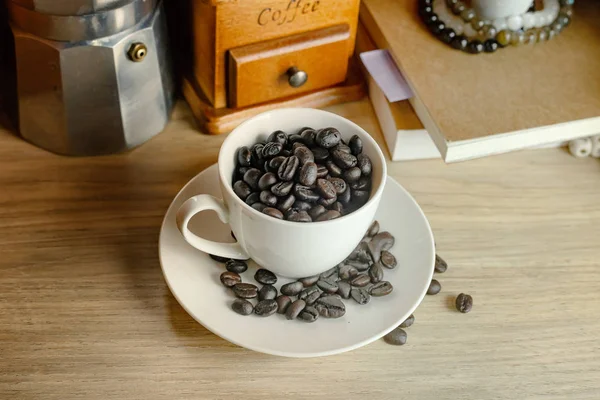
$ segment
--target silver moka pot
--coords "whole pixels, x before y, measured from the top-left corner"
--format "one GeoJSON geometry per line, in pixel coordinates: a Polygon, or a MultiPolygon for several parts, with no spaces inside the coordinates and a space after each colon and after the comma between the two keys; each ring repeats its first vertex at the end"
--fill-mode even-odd
{"type": "Polygon", "coordinates": [[[95,155],[113,153],[132,148],[144,142],[163,130],[168,120],[173,104],[174,87],[164,11],[160,0],[5,0],[14,41],[19,131],[23,138],[38,146],[56,153],[70,155],[95,155]]]}

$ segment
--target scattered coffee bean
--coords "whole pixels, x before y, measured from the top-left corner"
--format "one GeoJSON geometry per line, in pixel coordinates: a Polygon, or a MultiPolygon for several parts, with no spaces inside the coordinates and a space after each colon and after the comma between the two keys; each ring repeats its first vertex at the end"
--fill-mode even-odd
{"type": "Polygon", "coordinates": [[[385,296],[389,294],[393,291],[393,287],[390,282],[386,281],[382,281],[372,285],[369,291],[369,293],[373,296],[378,297],[385,296]]]}
{"type": "Polygon", "coordinates": [[[461,293],[456,299],[455,306],[456,304],[456,309],[462,313],[467,313],[471,311],[473,304],[473,297],[467,294],[461,293]]]}
{"type": "Polygon", "coordinates": [[[258,282],[265,285],[273,285],[277,282],[277,278],[276,275],[272,272],[266,269],[261,269],[257,270],[254,276],[254,279],[258,282]]]}
{"type": "Polygon", "coordinates": [[[305,288],[308,287],[315,285],[316,283],[320,278],[320,276],[318,275],[313,276],[304,278],[302,278],[298,281],[301,282],[305,288]]]}
{"type": "Polygon", "coordinates": [[[363,176],[370,176],[372,171],[372,163],[369,157],[364,154],[359,154],[357,157],[357,164],[363,176]]]}
{"type": "Polygon", "coordinates": [[[350,293],[352,288],[350,284],[344,281],[340,281],[336,284],[338,284],[338,291],[337,293],[344,299],[349,299],[350,297],[350,293]]]}
{"type": "Polygon", "coordinates": [[[299,315],[299,318],[306,322],[312,323],[318,319],[319,313],[315,308],[311,306],[308,306],[303,309],[299,315]]]}
{"type": "Polygon", "coordinates": [[[312,147],[315,145],[315,141],[316,133],[313,129],[309,128],[307,128],[302,131],[300,135],[303,143],[307,146],[312,147]]]}
{"type": "Polygon", "coordinates": [[[357,287],[363,287],[371,283],[371,278],[366,274],[360,274],[353,278],[350,282],[351,285],[357,287]]]}
{"type": "Polygon", "coordinates": [[[287,220],[294,222],[312,222],[312,219],[309,214],[305,211],[296,211],[298,212],[293,212],[287,215],[287,220]]]}
{"type": "Polygon", "coordinates": [[[291,320],[296,319],[306,306],[306,302],[302,299],[298,299],[290,304],[287,308],[286,313],[286,319],[291,320]]]}
{"type": "Polygon", "coordinates": [[[367,244],[368,249],[372,258],[374,262],[378,262],[380,258],[382,251],[391,249],[390,248],[394,245],[395,241],[394,237],[388,232],[381,232],[372,237],[372,239],[367,244]]]}
{"type": "Polygon", "coordinates": [[[271,158],[276,156],[280,154],[280,153],[283,149],[283,145],[281,143],[273,142],[267,142],[262,149],[262,154],[263,158],[271,158]]]}
{"type": "Polygon", "coordinates": [[[273,299],[267,299],[265,300],[259,301],[255,307],[254,311],[256,315],[264,317],[269,316],[276,313],[278,308],[277,302],[273,299]]]}
{"type": "Polygon", "coordinates": [[[435,262],[435,266],[434,266],[436,274],[437,273],[444,273],[447,269],[447,264],[440,256],[436,254],[435,262]]]}
{"type": "Polygon", "coordinates": [[[353,135],[350,140],[349,142],[349,146],[351,150],[353,155],[357,156],[362,153],[363,147],[362,141],[357,135],[353,135]]]}
{"type": "Polygon", "coordinates": [[[258,293],[258,289],[255,285],[247,283],[239,283],[233,286],[234,293],[238,298],[248,299],[257,297],[258,293]]]}
{"type": "Polygon", "coordinates": [[[266,190],[265,190],[260,193],[260,200],[261,202],[269,207],[273,207],[276,206],[278,200],[277,196],[270,191],[266,190]]]}
{"type": "Polygon", "coordinates": [[[400,328],[407,328],[414,324],[415,318],[413,314],[411,314],[406,320],[399,325],[400,328]]]}
{"type": "Polygon", "coordinates": [[[231,259],[228,258],[219,256],[211,254],[208,255],[214,260],[221,263],[225,263],[231,259]]]}
{"type": "Polygon", "coordinates": [[[310,216],[313,220],[317,219],[318,217],[327,211],[325,207],[321,205],[315,205],[315,206],[308,211],[308,212],[310,216]]]}
{"type": "Polygon", "coordinates": [[[337,283],[331,280],[321,278],[317,282],[317,286],[322,290],[327,293],[332,294],[336,292],[337,292],[338,288],[337,283]]]}
{"type": "Polygon", "coordinates": [[[258,188],[262,191],[271,189],[269,188],[278,182],[277,177],[274,173],[270,172],[266,172],[259,180],[258,183],[258,188]]]}
{"type": "Polygon", "coordinates": [[[343,280],[348,280],[358,275],[359,271],[354,267],[350,265],[346,264],[342,264],[339,268],[339,278],[343,280]]]}
{"type": "Polygon", "coordinates": [[[233,186],[233,189],[237,196],[244,200],[250,195],[251,191],[251,189],[246,182],[240,180],[236,182],[235,182],[233,186]]]}
{"type": "Polygon", "coordinates": [[[318,169],[317,165],[313,162],[306,162],[300,170],[298,178],[299,183],[305,186],[312,186],[316,182],[318,169]]]}
{"type": "Polygon", "coordinates": [[[291,191],[294,185],[294,183],[289,181],[284,181],[276,184],[271,187],[271,192],[275,195],[280,197],[285,196],[287,196],[291,191]]]}
{"type": "Polygon", "coordinates": [[[343,169],[351,168],[357,165],[357,158],[353,155],[340,150],[334,150],[332,153],[332,158],[336,165],[343,169]]]}
{"type": "Polygon", "coordinates": [[[318,194],[308,187],[302,185],[296,184],[294,188],[294,193],[297,199],[304,201],[311,202],[316,202],[320,197],[318,194]]]}
{"type": "Polygon", "coordinates": [[[434,295],[438,294],[441,290],[441,285],[438,280],[433,279],[430,283],[427,293],[429,295],[434,295]]]}
{"type": "Polygon", "coordinates": [[[251,205],[251,207],[255,209],[260,212],[262,212],[268,207],[264,204],[259,202],[251,205]]]}
{"type": "Polygon", "coordinates": [[[384,341],[389,344],[394,345],[403,345],[406,343],[407,339],[407,334],[402,328],[398,327],[391,331],[391,332],[384,336],[384,341]]]}
{"type": "Polygon", "coordinates": [[[350,295],[354,301],[355,300],[358,304],[363,305],[369,303],[371,297],[370,295],[365,289],[361,288],[352,288],[350,294],[350,295]]]}
{"type": "Polygon", "coordinates": [[[233,301],[231,308],[237,313],[245,316],[250,315],[253,311],[254,307],[252,303],[250,301],[243,299],[237,299],[233,301]]]}
{"type": "Polygon", "coordinates": [[[271,300],[276,298],[277,296],[277,289],[272,285],[264,285],[259,291],[258,293],[258,297],[259,301],[264,300],[271,300]]]}
{"type": "Polygon", "coordinates": [[[306,289],[305,289],[300,293],[299,298],[300,299],[304,300],[308,305],[312,305],[319,297],[321,293],[321,292],[318,288],[313,286],[306,289]]]}
{"type": "MultiPolygon", "coordinates": [[[[269,207],[268,208],[265,204],[265,208],[262,209],[262,213],[263,213],[269,216],[279,219],[283,219],[283,213],[279,210],[275,208],[269,207]]],[[[257,204],[263,204],[261,203],[254,203],[257,204]]]]}
{"type": "Polygon", "coordinates": [[[251,165],[251,159],[252,153],[248,147],[244,146],[243,146],[238,149],[237,158],[238,165],[244,167],[250,167],[251,165]]]}
{"type": "Polygon", "coordinates": [[[291,298],[286,295],[281,295],[276,298],[277,305],[278,303],[278,308],[277,312],[280,314],[285,314],[287,309],[292,302],[291,298]]]}
{"type": "Polygon", "coordinates": [[[304,201],[298,200],[291,206],[298,211],[309,211],[313,206],[313,204],[304,201]]]}
{"type": "Polygon", "coordinates": [[[376,283],[380,282],[383,278],[384,275],[382,267],[381,267],[380,263],[375,263],[370,267],[369,272],[369,276],[371,280],[371,283],[376,283]]]}
{"type": "MultiPolygon", "coordinates": [[[[314,164],[314,156],[312,152],[309,148],[302,146],[297,148],[296,148],[293,153],[298,159],[300,163],[300,165],[303,165],[310,162],[314,164]]],[[[316,163],[315,166],[316,168],[316,163]]],[[[316,175],[316,170],[315,173],[316,175]]]]}
{"type": "Polygon", "coordinates": [[[361,177],[361,173],[360,169],[356,167],[352,167],[343,172],[343,176],[344,180],[349,183],[358,182],[361,177]]]}
{"type": "Polygon", "coordinates": [[[286,145],[288,141],[288,137],[286,133],[280,130],[276,130],[278,131],[275,131],[267,138],[267,142],[274,142],[279,143],[283,145],[286,145]]]}
{"type": "Polygon", "coordinates": [[[389,252],[385,250],[381,252],[380,259],[381,266],[391,269],[395,268],[397,265],[397,261],[395,257],[389,252]]]}
{"type": "Polygon", "coordinates": [[[227,272],[223,272],[220,276],[220,280],[222,284],[226,287],[230,288],[239,283],[242,281],[240,275],[234,272],[226,271],[227,272]]]}
{"type": "Polygon", "coordinates": [[[362,272],[367,271],[373,263],[369,260],[368,261],[360,259],[348,259],[350,260],[346,260],[346,265],[347,264],[357,269],[357,271],[362,272]]]}
{"type": "Polygon", "coordinates": [[[333,147],[337,145],[341,142],[341,133],[336,129],[331,127],[329,128],[320,129],[316,134],[315,141],[318,146],[328,149],[333,147]]]}
{"type": "Polygon", "coordinates": [[[335,276],[336,278],[338,274],[338,267],[336,266],[320,274],[320,278],[325,279],[335,280],[335,276]]]}
{"type": "Polygon", "coordinates": [[[231,259],[226,262],[225,266],[227,270],[228,271],[236,273],[241,273],[245,272],[248,268],[246,261],[238,260],[231,259]]]}
{"type": "Polygon", "coordinates": [[[327,149],[320,147],[315,147],[311,149],[316,162],[322,162],[326,161],[329,157],[329,152],[327,149]]]}
{"type": "Polygon", "coordinates": [[[320,222],[321,221],[327,221],[338,218],[342,215],[337,211],[333,210],[329,210],[319,216],[316,221],[320,222]]]}
{"type": "Polygon", "coordinates": [[[318,299],[315,304],[315,308],[319,313],[322,317],[329,318],[338,318],[342,317],[345,313],[345,307],[343,302],[339,299],[334,296],[326,296],[318,299]]]}
{"type": "Polygon", "coordinates": [[[303,284],[302,283],[298,281],[294,281],[289,283],[282,286],[280,290],[282,294],[290,296],[294,296],[299,294],[304,288],[303,284]]]}
{"type": "Polygon", "coordinates": [[[292,207],[296,200],[294,195],[291,194],[287,196],[279,199],[278,201],[277,208],[283,213],[290,209],[292,207]]]}

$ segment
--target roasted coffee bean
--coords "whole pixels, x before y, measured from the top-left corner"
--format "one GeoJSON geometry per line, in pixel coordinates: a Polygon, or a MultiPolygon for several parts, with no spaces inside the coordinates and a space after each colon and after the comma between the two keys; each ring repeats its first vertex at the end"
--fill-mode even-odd
{"type": "Polygon", "coordinates": [[[268,161],[268,165],[271,170],[270,172],[277,172],[282,163],[286,160],[286,157],[282,156],[278,156],[268,161]]]}
{"type": "Polygon", "coordinates": [[[322,290],[327,293],[332,294],[336,292],[337,292],[338,288],[337,284],[335,281],[321,278],[317,282],[317,286],[322,290]]]}
{"type": "Polygon", "coordinates": [[[434,268],[436,273],[444,273],[447,269],[447,264],[440,256],[436,254],[435,263],[434,268]]]}
{"type": "Polygon", "coordinates": [[[280,290],[282,294],[290,296],[295,296],[299,294],[304,288],[302,283],[298,281],[294,281],[284,285],[282,285],[280,290]]]}
{"type": "Polygon", "coordinates": [[[315,202],[319,199],[319,195],[308,187],[302,185],[296,184],[294,188],[294,194],[296,198],[301,200],[304,201],[311,202],[315,202]]]}
{"type": "Polygon", "coordinates": [[[432,279],[429,286],[427,292],[428,295],[434,295],[438,294],[441,290],[441,285],[438,280],[432,279]]]}
{"type": "Polygon", "coordinates": [[[298,211],[309,211],[313,206],[313,204],[303,201],[301,201],[297,200],[293,205],[292,207],[298,211]]]}
{"type": "Polygon", "coordinates": [[[296,319],[299,315],[305,308],[306,307],[306,303],[303,299],[298,299],[290,304],[287,308],[286,313],[286,319],[291,320],[296,319]]]}
{"type": "Polygon", "coordinates": [[[252,203],[251,207],[262,213],[267,207],[265,204],[258,202],[253,204],[252,203]]]}
{"type": "Polygon", "coordinates": [[[287,212],[293,205],[295,202],[295,196],[290,194],[289,196],[282,198],[281,197],[278,201],[277,208],[283,213],[287,212]]]}
{"type": "Polygon", "coordinates": [[[391,249],[390,248],[394,245],[395,241],[394,237],[388,232],[380,232],[372,238],[370,242],[368,242],[367,246],[372,258],[374,262],[378,262],[380,258],[382,251],[391,249]]]}
{"type": "Polygon", "coordinates": [[[227,272],[223,272],[220,276],[220,280],[223,285],[229,288],[233,287],[236,283],[241,283],[241,279],[240,275],[234,272],[226,271],[227,272]]]}
{"type": "Polygon", "coordinates": [[[352,189],[357,190],[363,190],[367,191],[369,190],[371,186],[371,182],[370,178],[366,177],[361,177],[361,178],[354,182],[349,183],[349,187],[352,189]]]}
{"type": "Polygon", "coordinates": [[[337,197],[336,191],[336,187],[329,181],[325,179],[318,179],[316,185],[316,186],[318,193],[320,193],[323,198],[327,199],[331,199],[337,197]]]}
{"type": "Polygon", "coordinates": [[[247,264],[245,261],[241,260],[229,259],[225,264],[226,270],[232,272],[237,273],[241,273],[245,272],[248,268],[247,264]]]}
{"type": "Polygon", "coordinates": [[[353,136],[352,136],[349,142],[349,146],[351,150],[353,155],[357,156],[362,153],[363,148],[363,144],[362,141],[359,136],[355,135],[353,136]]]}
{"type": "Polygon", "coordinates": [[[309,305],[313,304],[319,297],[321,293],[321,291],[316,287],[312,286],[303,290],[299,295],[299,299],[303,300],[309,305]]]}
{"type": "Polygon", "coordinates": [[[315,140],[317,145],[324,148],[328,149],[337,146],[341,141],[341,136],[340,132],[336,129],[332,127],[328,128],[320,129],[316,134],[315,140]]]}
{"type": "Polygon", "coordinates": [[[315,144],[315,140],[316,134],[315,130],[314,130],[310,128],[307,128],[303,130],[300,134],[302,141],[306,146],[313,147],[315,144]]]}
{"type": "Polygon", "coordinates": [[[262,155],[265,159],[274,157],[280,154],[280,153],[283,149],[283,145],[281,143],[273,142],[267,142],[262,149],[262,155]]]}
{"type": "Polygon", "coordinates": [[[282,181],[284,182],[279,182],[272,186],[270,190],[275,195],[280,197],[285,196],[287,196],[291,191],[294,185],[294,183],[290,181],[282,181]]]}
{"type": "Polygon", "coordinates": [[[389,294],[393,291],[393,287],[390,282],[384,281],[383,281],[373,284],[368,292],[373,296],[378,297],[384,296],[389,294]]]}
{"type": "Polygon", "coordinates": [[[400,328],[407,328],[414,324],[415,318],[413,314],[411,314],[406,320],[399,325],[400,328]]]}
{"type": "Polygon", "coordinates": [[[308,212],[311,218],[314,220],[316,219],[325,212],[327,211],[325,207],[321,205],[315,205],[315,206],[311,208],[308,212]]]}
{"type": "Polygon", "coordinates": [[[338,291],[337,293],[344,299],[349,299],[350,297],[350,293],[352,288],[351,285],[347,282],[343,281],[339,281],[338,284],[338,291]]]}
{"type": "Polygon", "coordinates": [[[278,131],[274,131],[267,139],[267,142],[274,142],[279,143],[284,146],[286,145],[288,141],[288,137],[286,133],[280,130],[276,130],[278,131]]]}
{"type": "MultiPolygon", "coordinates": [[[[283,213],[277,209],[276,208],[268,207],[264,206],[266,207],[262,210],[262,213],[275,218],[279,219],[283,219],[283,213]]],[[[263,204],[261,203],[254,203],[257,204],[263,204]]]]}
{"type": "Polygon", "coordinates": [[[344,172],[342,176],[346,182],[350,183],[354,182],[358,182],[361,176],[361,172],[359,168],[355,167],[352,167],[345,171],[344,172]]]}
{"type": "Polygon", "coordinates": [[[336,165],[343,169],[351,168],[357,165],[357,158],[353,155],[340,150],[334,150],[332,153],[332,158],[336,165]]]}
{"type": "Polygon", "coordinates": [[[395,257],[390,252],[386,251],[382,251],[381,253],[380,262],[382,266],[391,269],[395,268],[397,265],[397,261],[395,257]]]}
{"type": "Polygon", "coordinates": [[[251,150],[252,152],[251,161],[251,165],[256,168],[260,169],[264,164],[265,159],[264,158],[262,152],[264,145],[263,143],[256,143],[256,144],[252,146],[251,150]]]}
{"type": "Polygon", "coordinates": [[[278,308],[277,302],[273,299],[267,299],[265,300],[259,301],[255,307],[254,311],[256,315],[264,317],[269,316],[276,313],[278,308]]]}
{"type": "Polygon", "coordinates": [[[370,195],[369,191],[361,190],[353,190],[351,191],[352,195],[351,194],[352,198],[357,204],[361,206],[365,204],[368,200],[370,195]]]}
{"type": "Polygon", "coordinates": [[[286,158],[290,157],[292,154],[293,153],[289,150],[285,149],[281,151],[280,155],[286,158]]]}
{"type": "Polygon", "coordinates": [[[270,172],[266,172],[259,180],[258,183],[258,187],[261,191],[268,190],[269,190],[271,186],[278,182],[277,177],[274,173],[270,172]]]}
{"type": "Polygon", "coordinates": [[[373,264],[370,260],[354,259],[348,259],[347,261],[346,259],[346,264],[355,268],[360,272],[367,271],[373,264]]]}
{"type": "Polygon", "coordinates": [[[280,166],[277,175],[281,180],[286,181],[291,181],[293,178],[300,164],[299,159],[295,156],[289,156],[280,166]]]}
{"type": "Polygon", "coordinates": [[[225,263],[231,259],[229,258],[223,257],[211,254],[209,254],[210,258],[211,258],[216,261],[221,263],[225,263]]]}
{"type": "Polygon", "coordinates": [[[233,189],[237,196],[243,200],[245,200],[250,194],[252,192],[248,184],[241,180],[238,181],[233,184],[233,189]]]}
{"type": "Polygon", "coordinates": [[[258,192],[252,192],[245,200],[246,204],[251,205],[257,202],[260,202],[260,193],[258,192]]]}
{"type": "Polygon", "coordinates": [[[302,140],[300,134],[293,134],[289,136],[288,137],[288,144],[291,145],[292,145],[297,142],[301,142],[302,140]]]}
{"type": "Polygon", "coordinates": [[[363,287],[371,283],[371,278],[366,274],[362,274],[355,276],[350,282],[351,285],[357,287],[363,287]]]}
{"type": "Polygon", "coordinates": [[[351,199],[351,192],[350,188],[347,188],[342,194],[338,195],[338,201],[340,201],[343,205],[347,205],[350,203],[351,199]]]}
{"type": "Polygon", "coordinates": [[[371,297],[370,295],[365,289],[361,288],[352,288],[350,294],[353,300],[354,300],[359,304],[363,305],[369,303],[371,297]]]}
{"type": "Polygon", "coordinates": [[[376,283],[380,282],[383,278],[384,273],[382,268],[379,263],[375,263],[377,264],[372,265],[369,270],[369,276],[371,280],[372,283],[376,283]]]}
{"type": "Polygon", "coordinates": [[[311,306],[308,306],[303,309],[299,315],[299,318],[306,322],[310,323],[315,321],[318,319],[319,313],[315,308],[311,306]]]}
{"type": "Polygon", "coordinates": [[[233,286],[233,292],[237,297],[246,299],[253,298],[257,297],[258,293],[258,289],[255,285],[248,283],[238,283],[233,286]]]}
{"type": "Polygon", "coordinates": [[[467,313],[471,311],[473,304],[473,297],[467,294],[461,293],[456,299],[455,303],[456,309],[462,313],[467,313]]]}
{"type": "Polygon", "coordinates": [[[254,278],[256,281],[265,285],[273,285],[277,282],[277,278],[275,274],[270,271],[262,268],[257,270],[254,276],[254,278]]]}
{"type": "Polygon", "coordinates": [[[231,308],[235,312],[241,315],[247,316],[248,315],[252,314],[254,307],[252,303],[250,301],[242,299],[236,299],[232,304],[231,308]]]}
{"type": "Polygon", "coordinates": [[[317,165],[313,162],[306,162],[300,170],[298,178],[299,183],[305,186],[312,186],[316,182],[317,178],[317,169],[318,171],[317,165]]]}
{"type": "Polygon", "coordinates": [[[315,308],[319,313],[322,316],[326,318],[339,318],[344,315],[346,310],[343,302],[339,299],[334,296],[326,296],[318,299],[315,304],[315,308]]]}
{"type": "Polygon", "coordinates": [[[320,147],[314,147],[310,149],[312,150],[315,161],[320,162],[322,162],[328,159],[330,154],[328,150],[320,147]]]}
{"type": "Polygon", "coordinates": [[[314,275],[316,276],[307,277],[299,279],[299,282],[301,282],[305,288],[308,287],[313,286],[320,278],[320,276],[318,275],[314,275]]]}
{"type": "Polygon", "coordinates": [[[260,302],[262,300],[275,299],[277,296],[277,289],[272,285],[265,285],[259,290],[258,294],[258,298],[260,302]]]}
{"type": "Polygon", "coordinates": [[[249,168],[246,172],[243,177],[243,181],[247,183],[249,187],[255,190],[259,189],[258,188],[258,182],[261,176],[262,176],[262,172],[258,169],[254,168],[249,168]]]}
{"type": "Polygon", "coordinates": [[[329,208],[332,210],[339,212],[340,214],[344,214],[344,207],[341,202],[337,201],[329,208]]]}
{"type": "Polygon", "coordinates": [[[304,222],[302,223],[312,222],[312,219],[306,211],[300,211],[292,213],[291,213],[287,216],[287,220],[294,222],[304,222]]]}
{"type": "Polygon", "coordinates": [[[344,171],[337,165],[333,161],[329,160],[327,161],[326,161],[325,165],[329,172],[332,177],[340,177],[344,171]]]}
{"type": "Polygon", "coordinates": [[[335,280],[336,276],[337,278],[338,271],[338,267],[336,266],[320,274],[320,278],[325,279],[335,280]]]}
{"type": "Polygon", "coordinates": [[[338,271],[340,279],[344,280],[348,280],[358,275],[358,270],[354,267],[350,265],[345,264],[341,264],[338,270],[338,271]]]}
{"type": "Polygon", "coordinates": [[[375,220],[370,226],[367,232],[366,236],[371,237],[375,236],[379,231],[380,227],[378,221],[375,220]]]}
{"type": "Polygon", "coordinates": [[[317,178],[326,178],[329,174],[329,172],[327,168],[323,165],[318,165],[317,168],[317,178]]]}
{"type": "Polygon", "coordinates": [[[301,142],[297,142],[293,143],[292,148],[292,152],[293,152],[298,148],[303,147],[307,147],[304,143],[300,141],[301,142]]]}
{"type": "Polygon", "coordinates": [[[319,298],[329,297],[333,297],[339,300],[342,300],[342,297],[338,294],[331,294],[324,292],[322,292],[319,298]]]}
{"type": "Polygon", "coordinates": [[[272,207],[276,206],[278,200],[277,196],[272,193],[272,192],[267,190],[263,190],[260,194],[260,201],[264,204],[270,207],[272,207]]]}
{"type": "Polygon", "coordinates": [[[336,201],[337,203],[337,197],[332,197],[334,198],[325,199],[327,198],[321,198],[318,200],[318,204],[322,205],[325,207],[329,207],[335,203],[336,201]]]}
{"type": "Polygon", "coordinates": [[[343,179],[334,177],[327,180],[333,185],[333,186],[337,195],[339,195],[343,193],[347,190],[347,185],[346,183],[343,179]]]}
{"type": "Polygon", "coordinates": [[[303,165],[309,162],[314,162],[314,156],[311,150],[304,146],[302,146],[295,149],[293,154],[297,157],[300,163],[300,165],[303,165]]]}
{"type": "Polygon", "coordinates": [[[391,331],[391,332],[384,336],[384,341],[389,344],[394,345],[404,345],[407,341],[407,334],[402,328],[398,327],[391,331]]]}
{"type": "Polygon", "coordinates": [[[350,147],[342,143],[338,144],[338,145],[331,149],[329,150],[332,151],[337,150],[342,151],[346,153],[351,154],[351,150],[350,147]]]}
{"type": "Polygon", "coordinates": [[[291,298],[286,295],[281,295],[276,298],[276,300],[278,307],[277,312],[280,314],[285,314],[287,309],[290,305],[292,302],[291,298]]]}
{"type": "Polygon", "coordinates": [[[238,149],[237,156],[238,165],[244,167],[250,167],[251,165],[251,160],[252,154],[251,150],[247,147],[243,146],[238,149]]]}
{"type": "Polygon", "coordinates": [[[327,221],[338,218],[342,215],[337,211],[333,210],[329,210],[319,216],[316,220],[318,222],[327,221]]]}
{"type": "Polygon", "coordinates": [[[372,171],[372,164],[370,158],[364,154],[359,154],[357,157],[357,164],[363,176],[370,176],[372,171]]]}

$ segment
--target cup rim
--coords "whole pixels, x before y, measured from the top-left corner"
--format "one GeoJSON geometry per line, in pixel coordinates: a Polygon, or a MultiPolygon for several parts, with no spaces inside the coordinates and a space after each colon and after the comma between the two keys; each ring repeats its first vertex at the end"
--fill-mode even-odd
{"type": "Polygon", "coordinates": [[[314,221],[310,223],[303,223],[274,218],[260,212],[249,205],[235,194],[231,181],[231,177],[228,178],[224,176],[222,169],[218,166],[218,171],[220,179],[224,184],[222,186],[241,206],[252,213],[257,217],[267,220],[270,222],[299,227],[304,226],[313,226],[317,223],[319,227],[328,224],[335,224],[350,218],[380,198],[384,190],[387,176],[387,165],[385,157],[381,148],[375,139],[364,129],[352,121],[337,114],[327,111],[318,109],[297,107],[287,107],[268,111],[258,114],[246,120],[240,124],[229,133],[220,148],[218,158],[220,160],[225,157],[224,152],[227,143],[234,140],[233,138],[244,130],[245,126],[250,125],[253,121],[266,115],[275,114],[300,110],[304,112],[309,109],[311,113],[326,115],[335,119],[343,120],[352,126],[360,133],[361,139],[368,141],[373,145],[382,165],[381,183],[375,192],[371,196],[367,202],[355,211],[351,213],[332,220],[324,221],[314,221]]]}

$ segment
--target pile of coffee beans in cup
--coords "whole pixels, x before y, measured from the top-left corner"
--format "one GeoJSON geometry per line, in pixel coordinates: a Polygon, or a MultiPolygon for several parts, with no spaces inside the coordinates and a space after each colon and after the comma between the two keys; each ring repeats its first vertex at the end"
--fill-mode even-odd
{"type": "Polygon", "coordinates": [[[369,157],[363,153],[363,145],[359,136],[354,135],[346,143],[337,129],[332,127],[317,130],[306,127],[291,135],[279,130],[271,133],[266,140],[250,146],[243,146],[238,149],[235,170],[233,176],[233,189],[237,196],[258,211],[275,218],[298,222],[315,222],[331,220],[350,213],[364,205],[370,197],[372,181],[372,163],[369,157]]]}
{"type": "Polygon", "coordinates": [[[264,317],[278,313],[284,315],[289,320],[299,320],[312,323],[319,318],[340,318],[346,314],[345,300],[351,300],[360,305],[367,305],[372,298],[389,295],[393,290],[392,284],[384,279],[384,271],[395,269],[398,262],[390,250],[396,241],[389,232],[379,232],[379,224],[376,220],[370,227],[363,239],[348,257],[338,265],[319,275],[304,278],[284,284],[278,290],[275,286],[279,278],[273,273],[265,269],[258,269],[254,275],[254,279],[261,287],[254,283],[242,282],[241,274],[248,269],[247,262],[212,256],[215,260],[225,263],[226,272],[221,273],[220,280],[224,286],[231,289],[232,294],[238,298],[231,305],[232,310],[241,315],[253,314],[264,317]]]}

